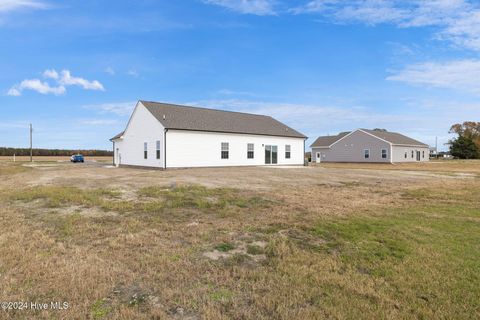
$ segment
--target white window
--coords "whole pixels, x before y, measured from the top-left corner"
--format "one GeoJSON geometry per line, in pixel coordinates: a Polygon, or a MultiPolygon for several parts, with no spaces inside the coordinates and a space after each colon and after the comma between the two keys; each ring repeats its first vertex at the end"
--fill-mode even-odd
{"type": "Polygon", "coordinates": [[[370,157],[370,150],[368,149],[364,149],[364,157],[365,159],[369,159],[370,157]]]}
{"type": "Polygon", "coordinates": [[[229,143],[227,142],[222,142],[221,145],[221,159],[229,159],[229,143]]]}
{"type": "Polygon", "coordinates": [[[148,157],[148,144],[146,141],[144,144],[144,159],[147,159],[148,157]]]}
{"type": "Polygon", "coordinates": [[[382,159],[387,159],[388,154],[387,149],[382,149],[381,151],[381,155],[382,159]]]}
{"type": "Polygon", "coordinates": [[[248,143],[247,146],[247,159],[254,159],[254,144],[252,143],[248,143]]]}
{"type": "Polygon", "coordinates": [[[411,154],[411,158],[414,158],[414,151],[412,149],[411,154]]]}
{"type": "Polygon", "coordinates": [[[422,151],[422,158],[425,158],[425,151],[422,151]]]}
{"type": "Polygon", "coordinates": [[[404,157],[406,160],[408,156],[408,152],[406,150],[405,153],[404,157]]]}
{"type": "Polygon", "coordinates": [[[285,148],[285,157],[286,159],[290,159],[291,157],[291,147],[290,145],[286,145],[285,148]]]}
{"type": "Polygon", "coordinates": [[[160,145],[161,147],[160,141],[156,141],[156,159],[160,159],[161,152],[160,145]]]}

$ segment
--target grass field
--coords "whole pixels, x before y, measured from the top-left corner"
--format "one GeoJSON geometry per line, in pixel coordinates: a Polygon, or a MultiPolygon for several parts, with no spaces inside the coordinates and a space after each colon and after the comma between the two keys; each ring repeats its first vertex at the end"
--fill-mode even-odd
{"type": "Polygon", "coordinates": [[[36,302],[64,301],[70,303],[67,310],[33,310],[1,311],[6,318],[64,319],[68,318],[109,319],[422,319],[478,319],[480,313],[480,161],[450,162],[393,166],[332,164],[301,168],[227,168],[157,171],[114,168],[97,163],[77,164],[48,162],[32,166],[0,161],[0,280],[1,300],[36,302]]]}
{"type": "MultiPolygon", "coordinates": [[[[33,159],[34,162],[55,162],[70,161],[70,157],[68,156],[34,156],[33,159]]],[[[106,162],[112,162],[112,157],[107,157],[99,156],[97,157],[85,157],[86,162],[87,161],[106,162]]],[[[11,156],[0,156],[0,162],[13,162],[15,157],[11,156]]],[[[28,156],[16,156],[15,161],[20,162],[28,162],[30,161],[30,157],[28,156]]]]}

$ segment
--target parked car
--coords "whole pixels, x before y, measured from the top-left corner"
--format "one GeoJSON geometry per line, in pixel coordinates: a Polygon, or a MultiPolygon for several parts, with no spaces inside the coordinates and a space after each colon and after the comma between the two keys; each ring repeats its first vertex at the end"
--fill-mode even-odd
{"type": "Polygon", "coordinates": [[[70,161],[71,159],[71,162],[75,163],[79,162],[84,163],[84,156],[80,154],[76,154],[78,155],[72,155],[70,161]]]}

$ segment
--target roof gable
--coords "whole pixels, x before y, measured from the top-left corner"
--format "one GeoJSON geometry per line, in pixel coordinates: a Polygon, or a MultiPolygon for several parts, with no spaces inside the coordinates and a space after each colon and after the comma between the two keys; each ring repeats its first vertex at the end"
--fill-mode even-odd
{"type": "Polygon", "coordinates": [[[328,147],[333,144],[347,135],[351,133],[352,132],[342,132],[337,135],[333,136],[321,136],[316,139],[310,147],[328,147]]]}
{"type": "Polygon", "coordinates": [[[311,146],[313,148],[326,148],[331,146],[347,136],[353,133],[358,131],[363,132],[370,135],[389,143],[393,145],[420,146],[429,146],[421,142],[398,133],[386,131],[363,129],[358,129],[351,132],[343,132],[335,136],[324,136],[318,137],[315,141],[311,146]]]}
{"type": "Polygon", "coordinates": [[[304,135],[297,131],[269,116],[260,115],[245,113],[193,107],[146,101],[139,101],[166,129],[172,129],[198,131],[219,132],[249,134],[266,135],[301,138],[306,138],[304,135]]]}

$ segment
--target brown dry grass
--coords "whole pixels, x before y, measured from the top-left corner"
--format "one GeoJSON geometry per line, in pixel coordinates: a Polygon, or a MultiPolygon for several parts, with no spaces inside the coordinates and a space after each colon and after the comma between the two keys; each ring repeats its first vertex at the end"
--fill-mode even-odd
{"type": "MultiPolygon", "coordinates": [[[[329,166],[285,169],[271,168],[230,168],[159,171],[108,168],[99,165],[77,166],[65,162],[53,165],[28,168],[27,172],[3,163],[5,174],[0,181],[0,295],[6,301],[69,301],[70,307],[63,311],[10,311],[6,314],[12,318],[33,317],[43,319],[87,318],[96,319],[210,319],[429,318],[474,318],[479,316],[478,291],[478,238],[480,220],[478,190],[480,181],[476,175],[456,175],[456,163],[450,171],[445,167],[439,172],[369,169],[329,166]],[[213,261],[210,256],[221,257],[213,261]]],[[[467,163],[463,172],[477,173],[477,163],[467,163]]]]}
{"type": "MultiPolygon", "coordinates": [[[[326,168],[335,168],[358,169],[387,170],[396,170],[419,171],[425,171],[444,172],[448,173],[455,172],[471,172],[480,173],[480,160],[430,160],[432,161],[421,163],[416,162],[408,163],[389,164],[363,163],[357,163],[353,164],[349,163],[324,163],[317,165],[326,168]]],[[[315,166],[318,164],[312,164],[315,166]]]]}

